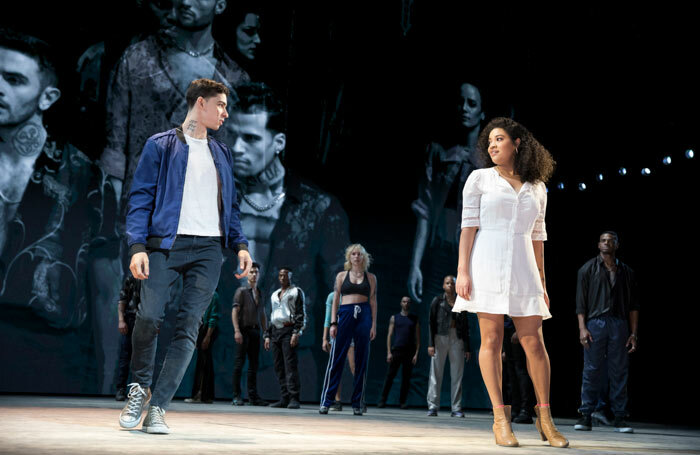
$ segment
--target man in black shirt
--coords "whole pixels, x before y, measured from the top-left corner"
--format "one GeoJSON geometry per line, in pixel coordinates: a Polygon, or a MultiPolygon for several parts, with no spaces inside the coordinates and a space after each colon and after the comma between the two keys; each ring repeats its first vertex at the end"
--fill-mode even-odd
{"type": "Polygon", "coordinates": [[[118,307],[118,315],[119,321],[118,328],[121,335],[119,359],[118,370],[116,384],[117,391],[116,396],[116,401],[124,401],[126,398],[126,387],[131,359],[132,347],[132,334],[136,315],[140,301],[140,295],[141,281],[136,279],[132,275],[128,275],[124,282],[119,296],[118,307]]]}
{"type": "Polygon", "coordinates": [[[261,291],[257,286],[260,267],[259,263],[254,262],[248,275],[248,286],[238,288],[234,296],[232,315],[233,324],[235,332],[235,340],[238,345],[236,351],[233,376],[233,400],[232,404],[240,406],[244,404],[241,393],[240,377],[247,355],[248,361],[247,383],[249,404],[256,406],[267,406],[268,403],[260,398],[257,391],[257,376],[260,345],[261,329],[266,332],[267,326],[261,291]]]}
{"type": "Polygon", "coordinates": [[[420,345],[420,326],[417,315],[409,313],[411,301],[411,297],[403,296],[401,302],[401,312],[393,315],[390,320],[387,338],[387,361],[389,365],[381,397],[378,404],[379,409],[385,407],[388,395],[399,367],[402,367],[402,378],[399,401],[401,409],[407,409],[407,399],[409,391],[411,374],[413,367],[417,362],[420,345]],[[392,343],[392,335],[394,335],[393,346],[392,343]]]}
{"type": "Polygon", "coordinates": [[[611,408],[615,416],[614,424],[616,431],[630,433],[634,431],[625,421],[627,400],[628,354],[637,351],[637,332],[639,309],[634,271],[616,258],[616,251],[620,245],[616,232],[607,231],[600,235],[598,246],[600,254],[583,265],[578,272],[576,311],[579,323],[580,341],[584,348],[584,363],[580,412],[582,416],[575,426],[576,430],[591,431],[591,415],[598,401],[603,363],[607,361],[609,385],[609,396],[611,408]]]}

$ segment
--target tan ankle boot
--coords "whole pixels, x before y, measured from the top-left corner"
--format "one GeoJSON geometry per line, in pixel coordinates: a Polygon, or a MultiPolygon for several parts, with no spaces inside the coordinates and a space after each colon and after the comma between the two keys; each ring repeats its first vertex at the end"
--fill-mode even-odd
{"type": "Polygon", "coordinates": [[[520,445],[512,431],[511,424],[511,406],[506,406],[501,408],[493,408],[494,420],[493,429],[497,445],[511,447],[516,447],[520,445]]]}
{"type": "Polygon", "coordinates": [[[540,434],[542,440],[550,442],[550,446],[562,448],[568,447],[569,443],[567,439],[558,431],[551,417],[551,409],[547,406],[545,407],[535,406],[535,410],[537,417],[535,423],[535,425],[540,434]]]}

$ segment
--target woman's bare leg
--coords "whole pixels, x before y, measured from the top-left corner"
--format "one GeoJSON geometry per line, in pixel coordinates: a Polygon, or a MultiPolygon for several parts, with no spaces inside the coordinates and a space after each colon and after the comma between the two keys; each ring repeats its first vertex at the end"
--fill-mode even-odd
{"type": "Polygon", "coordinates": [[[549,404],[550,384],[551,371],[549,357],[544,342],[542,332],[542,317],[538,316],[531,316],[527,317],[512,317],[514,322],[520,343],[526,354],[528,371],[532,380],[538,404],[549,404]]]}
{"type": "Polygon", "coordinates": [[[481,338],[481,346],[479,352],[479,364],[484,382],[486,386],[489,396],[494,407],[503,405],[502,388],[502,361],[501,356],[504,332],[504,316],[495,314],[483,313],[478,313],[481,338]]]}

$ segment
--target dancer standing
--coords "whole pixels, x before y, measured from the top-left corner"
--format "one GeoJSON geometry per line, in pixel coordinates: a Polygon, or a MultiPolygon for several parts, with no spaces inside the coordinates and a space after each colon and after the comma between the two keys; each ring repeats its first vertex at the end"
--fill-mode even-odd
{"type": "Polygon", "coordinates": [[[239,220],[239,209],[233,177],[233,160],[230,150],[222,143],[208,136],[207,129],[217,130],[228,116],[226,109],[228,90],[224,85],[209,79],[197,79],[190,84],[186,96],[189,109],[182,127],[154,135],[145,144],[131,187],[126,225],[131,257],[130,270],[135,278],[142,280],[141,298],[133,333],[132,373],[134,381],[130,388],[127,402],[119,418],[121,427],[134,428],[139,424],[143,409],[150,400],[151,404],[143,424],[143,431],[150,433],[170,433],[163,416],[178,387],[191,359],[203,315],[211,300],[219,279],[223,257],[222,248],[228,246],[236,250],[242,273],[235,275],[238,279],[247,275],[252,263],[239,220]],[[152,380],[158,334],[171,288],[180,276],[183,280],[184,291],[178,310],[175,332],[167,350],[164,363],[151,399],[150,387],[152,380]]]}
{"type": "Polygon", "coordinates": [[[550,380],[550,365],[542,334],[542,320],[551,317],[544,273],[545,214],[547,197],[545,183],[553,172],[555,162],[549,152],[520,124],[508,118],[499,117],[492,120],[480,135],[479,148],[488,167],[471,173],[463,190],[463,210],[457,283],[458,298],[452,311],[477,312],[482,342],[479,357],[480,368],[494,409],[494,431],[497,445],[519,446],[510,426],[510,406],[503,405],[501,352],[504,329],[504,313],[512,317],[522,346],[525,351],[538,402],[535,411],[538,417],[536,424],[542,438],[557,447],[568,447],[568,441],[557,430],[552,421],[549,402],[550,380]]]}
{"type": "MultiPolygon", "coordinates": [[[[335,291],[333,291],[328,294],[326,301],[326,310],[324,322],[324,327],[322,349],[325,352],[330,353],[332,344],[334,339],[329,338],[330,327],[333,304],[333,300],[335,295],[335,291]]],[[[354,376],[355,372],[354,341],[350,343],[347,353],[348,366],[352,375],[354,376]]],[[[335,401],[329,408],[330,411],[342,411],[341,392],[342,383],[339,383],[335,397],[335,401]]]]}
{"type": "Polygon", "coordinates": [[[353,340],[355,344],[355,359],[356,363],[352,399],[353,415],[363,415],[365,385],[370,343],[376,337],[376,325],[377,303],[376,296],[377,280],[375,275],[367,272],[372,258],[361,244],[353,244],[346,248],[344,271],[337,274],[335,282],[335,292],[332,310],[330,336],[336,340],[332,343],[329,361],[325,377],[319,412],[327,415],[330,406],[334,403],[334,398],[341,379],[346,356],[350,345],[353,340]]]}

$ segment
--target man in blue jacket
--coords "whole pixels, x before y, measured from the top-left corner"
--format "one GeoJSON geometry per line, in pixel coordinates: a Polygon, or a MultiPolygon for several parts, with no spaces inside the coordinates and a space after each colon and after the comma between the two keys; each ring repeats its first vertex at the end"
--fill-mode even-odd
{"type": "Polygon", "coordinates": [[[233,178],[233,157],[227,146],[207,135],[207,129],[218,130],[228,116],[226,109],[228,90],[223,84],[207,79],[198,79],[191,83],[186,94],[188,112],[182,127],[154,135],[147,140],[134,176],[129,196],[126,227],[131,259],[130,270],[135,278],[142,280],[141,302],[133,331],[132,376],[128,398],[119,420],[121,427],[134,428],[139,424],[143,409],[151,402],[141,428],[148,433],[169,433],[164,414],[180,383],[191,359],[203,315],[217,286],[223,260],[223,247],[229,247],[237,252],[241,273],[235,276],[241,278],[247,275],[252,263],[248,250],[248,242],[241,229],[236,191],[233,178]],[[170,288],[180,275],[183,279],[184,288],[174,334],[168,348],[158,382],[151,395],[151,387],[158,332],[170,294],[170,288]]]}

